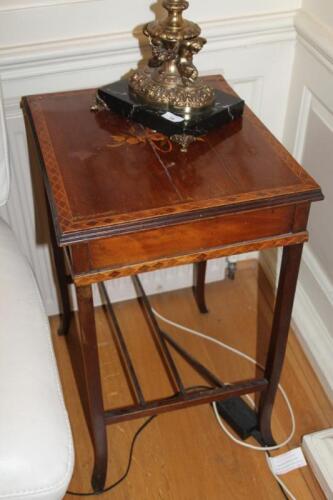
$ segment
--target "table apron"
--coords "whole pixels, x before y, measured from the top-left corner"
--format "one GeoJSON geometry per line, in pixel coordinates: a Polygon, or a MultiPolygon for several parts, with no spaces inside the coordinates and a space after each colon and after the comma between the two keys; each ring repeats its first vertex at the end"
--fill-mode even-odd
{"type": "Polygon", "coordinates": [[[172,257],[160,258],[156,260],[142,262],[106,269],[94,270],[90,272],[79,274],[72,273],[72,280],[76,286],[84,286],[117,278],[136,275],[142,273],[183,265],[196,263],[229,256],[268,249],[289,246],[307,242],[309,238],[307,230],[296,234],[287,234],[242,243],[203,250],[194,253],[172,257]]]}

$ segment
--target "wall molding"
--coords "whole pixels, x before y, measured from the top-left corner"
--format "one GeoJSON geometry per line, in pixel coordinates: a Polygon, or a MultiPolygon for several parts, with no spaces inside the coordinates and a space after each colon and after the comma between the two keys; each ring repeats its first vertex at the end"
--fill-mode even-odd
{"type": "Polygon", "coordinates": [[[78,3],[93,3],[98,2],[103,0],[36,0],[30,1],[32,0],[19,1],[13,2],[13,0],[6,0],[2,2],[0,8],[0,12],[11,12],[19,10],[25,10],[46,7],[64,5],[78,3]]]}
{"type": "MultiPolygon", "coordinates": [[[[329,398],[333,401],[333,367],[332,363],[333,341],[332,330],[333,306],[333,284],[313,252],[310,245],[305,245],[293,313],[293,328],[299,339],[329,398]]],[[[333,64],[333,31],[301,10],[295,17],[295,26],[299,43],[313,56],[315,61],[322,67],[327,78],[327,83],[332,80],[333,64]],[[329,70],[327,74],[324,69],[329,70]]],[[[312,80],[307,79],[305,75],[303,80],[297,80],[297,90],[303,94],[297,112],[298,116],[295,126],[296,132],[292,150],[293,156],[302,164],[306,144],[308,127],[311,111],[315,112],[330,130],[332,127],[332,113],[325,104],[325,98],[320,95],[320,86],[316,86],[312,80]]],[[[263,257],[262,261],[264,271],[272,284],[276,287],[278,263],[281,257],[281,251],[278,255],[268,252],[263,257]]],[[[306,75],[311,69],[307,68],[306,75]]]]}
{"type": "MultiPolygon", "coordinates": [[[[333,403],[333,368],[332,363],[333,339],[329,331],[318,313],[314,304],[301,281],[298,288],[293,315],[293,327],[309,360],[329,398],[333,403]]],[[[308,267],[307,271],[314,277],[311,270],[308,267]]]]}
{"type": "MultiPolygon", "coordinates": [[[[293,313],[292,327],[297,336],[321,383],[331,401],[333,402],[333,367],[332,363],[333,339],[327,326],[322,319],[315,305],[314,300],[310,297],[309,290],[316,290],[317,296],[317,300],[326,300],[331,304],[333,312],[332,288],[326,288],[329,281],[327,276],[315,257],[308,244],[304,248],[300,277],[298,283],[293,313]]],[[[274,288],[277,286],[277,277],[278,261],[280,261],[281,251],[277,259],[276,253],[266,252],[263,257],[261,263],[263,269],[269,281],[274,288]]]]}
{"type": "Polygon", "coordinates": [[[318,21],[316,18],[301,10],[297,14],[295,17],[295,28],[297,33],[297,37],[300,43],[309,51],[331,72],[333,72],[333,30],[326,25],[318,21]]]}
{"type": "Polygon", "coordinates": [[[46,7],[54,6],[71,4],[76,3],[89,3],[101,1],[102,0],[34,0],[32,3],[31,0],[13,2],[12,0],[7,0],[1,4],[0,9],[0,13],[5,12],[14,12],[18,10],[25,10],[46,7]]]}
{"type": "MultiPolygon", "coordinates": [[[[0,71],[4,80],[19,77],[15,70],[22,70],[24,76],[33,75],[34,67],[55,65],[59,63],[78,62],[82,65],[83,61],[91,61],[93,56],[101,57],[107,57],[109,65],[111,59],[116,58],[124,63],[136,63],[139,46],[146,47],[148,42],[139,30],[134,34],[130,32],[109,33],[64,40],[58,40],[21,46],[8,46],[0,49],[0,71]]],[[[201,23],[202,30],[209,42],[204,50],[205,54],[233,47],[255,45],[294,40],[296,36],[294,26],[295,10],[270,14],[261,14],[253,16],[244,16],[228,19],[223,19],[201,23]]]]}
{"type": "Polygon", "coordinates": [[[32,0],[34,1],[28,0],[19,0],[15,1],[11,0],[2,1],[0,8],[0,13],[5,12],[11,12],[19,10],[25,10],[37,8],[54,6],[71,4],[76,3],[90,3],[97,2],[103,0],[32,0]]]}
{"type": "Polygon", "coordinates": [[[304,86],[302,96],[299,112],[298,120],[297,124],[295,141],[293,151],[293,155],[296,160],[301,164],[305,145],[307,127],[313,99],[313,94],[310,89],[306,86],[304,86]]]}
{"type": "Polygon", "coordinates": [[[6,202],[9,192],[10,178],[9,159],[8,144],[7,137],[5,120],[4,103],[2,92],[1,79],[0,81],[0,165],[0,206],[3,206],[6,202]]]}
{"type": "MultiPolygon", "coordinates": [[[[332,308],[332,314],[333,312],[333,285],[326,273],[324,271],[318,260],[316,259],[314,253],[306,246],[303,259],[305,264],[310,271],[313,279],[332,308]]],[[[333,382],[333,376],[332,379],[333,382]]]]}
{"type": "MultiPolygon", "coordinates": [[[[104,2],[106,0],[1,0],[0,12],[14,11],[19,10],[27,10],[37,8],[46,7],[79,3],[90,3],[92,4],[100,2],[104,2]]],[[[295,9],[299,7],[301,0],[293,1],[282,1],[282,9],[288,9],[292,5],[295,9]]],[[[275,4],[275,0],[269,0],[265,6],[265,7],[269,13],[270,6],[272,11],[278,11],[275,4]]],[[[260,4],[257,7],[258,13],[266,13],[262,6],[261,2],[256,2],[260,4]]],[[[255,5],[253,9],[254,13],[256,10],[255,5]]],[[[226,15],[230,17],[228,10],[226,15]]],[[[230,9],[232,13],[232,9],[230,9]]],[[[280,7],[281,10],[281,4],[280,7]]]]}
{"type": "MultiPolygon", "coordinates": [[[[331,132],[333,136],[333,113],[322,101],[315,93],[306,86],[304,85],[298,120],[296,135],[294,146],[293,155],[299,163],[303,163],[303,156],[305,148],[307,136],[307,129],[311,111],[315,112],[320,119],[331,132]]],[[[333,316],[333,284],[322,268],[322,267],[311,251],[307,249],[304,254],[304,260],[317,284],[320,288],[323,294],[332,307],[332,318],[333,316]]]]}

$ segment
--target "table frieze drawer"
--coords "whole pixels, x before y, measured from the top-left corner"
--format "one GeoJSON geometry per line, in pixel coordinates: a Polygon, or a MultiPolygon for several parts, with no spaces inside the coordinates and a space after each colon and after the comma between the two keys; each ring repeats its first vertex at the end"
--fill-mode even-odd
{"type": "Polygon", "coordinates": [[[122,267],[142,262],[154,261],[166,257],[178,256],[201,252],[211,249],[232,245],[239,241],[248,242],[281,235],[292,234],[295,216],[295,205],[274,208],[257,210],[230,215],[226,215],[168,227],[161,229],[148,230],[133,234],[117,236],[101,240],[92,241],[88,243],[91,269],[105,269],[122,267]]]}

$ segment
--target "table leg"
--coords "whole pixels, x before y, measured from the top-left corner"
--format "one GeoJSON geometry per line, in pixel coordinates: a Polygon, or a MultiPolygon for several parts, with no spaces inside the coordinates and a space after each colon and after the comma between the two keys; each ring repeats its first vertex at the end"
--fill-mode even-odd
{"type": "Polygon", "coordinates": [[[267,445],[274,444],[271,427],[271,420],[273,407],[279,383],[284,360],[285,356],[294,300],[302,253],[303,244],[284,247],[277,295],[272,328],[271,337],[266,365],[265,376],[269,383],[268,387],[263,393],[261,397],[259,409],[259,423],[262,436],[267,445]]]}
{"type": "Polygon", "coordinates": [[[104,417],[104,411],[98,353],[98,346],[97,341],[93,299],[91,286],[85,286],[76,288],[77,295],[80,329],[79,333],[85,384],[84,390],[86,398],[84,403],[88,425],[93,445],[95,456],[95,461],[92,479],[92,486],[95,492],[99,492],[104,488],[105,484],[107,469],[107,442],[106,427],[104,417]]]}
{"type": "Polygon", "coordinates": [[[205,296],[205,285],[207,265],[207,261],[202,261],[194,264],[194,280],[193,291],[196,302],[199,309],[202,314],[204,314],[209,312],[206,305],[205,296]]]}
{"type": "Polygon", "coordinates": [[[69,329],[71,317],[71,305],[68,285],[67,278],[67,273],[63,251],[63,249],[59,247],[57,243],[52,220],[49,207],[48,206],[48,211],[50,234],[55,267],[58,283],[60,295],[62,314],[61,320],[61,324],[57,333],[62,336],[67,335],[69,329]]]}

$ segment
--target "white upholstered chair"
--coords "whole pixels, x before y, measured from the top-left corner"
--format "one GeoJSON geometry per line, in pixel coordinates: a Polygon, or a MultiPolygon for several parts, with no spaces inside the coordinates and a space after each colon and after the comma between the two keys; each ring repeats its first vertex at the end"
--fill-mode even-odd
{"type": "MultiPolygon", "coordinates": [[[[25,499],[54,500],[63,498],[72,475],[74,459],[72,439],[68,417],[65,407],[50,335],[49,323],[33,273],[26,258],[21,252],[12,231],[0,217],[0,500],[6,499],[17,500],[25,499]]],[[[3,112],[0,106],[0,207],[6,203],[9,190],[9,171],[3,112]]]]}

